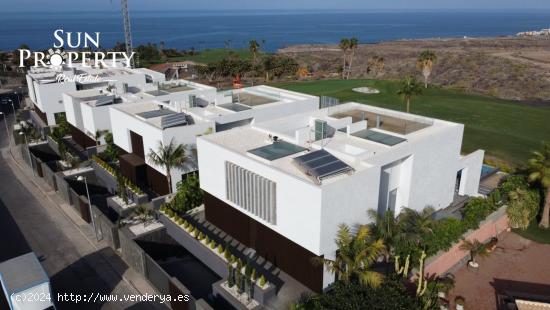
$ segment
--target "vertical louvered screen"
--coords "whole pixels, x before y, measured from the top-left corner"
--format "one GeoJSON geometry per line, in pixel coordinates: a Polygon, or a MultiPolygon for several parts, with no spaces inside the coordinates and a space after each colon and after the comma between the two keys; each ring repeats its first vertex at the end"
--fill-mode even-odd
{"type": "Polygon", "coordinates": [[[225,171],[226,169],[226,187],[227,199],[247,211],[255,215],[272,224],[276,225],[276,184],[273,182],[261,176],[229,162],[226,162],[225,171]]]}

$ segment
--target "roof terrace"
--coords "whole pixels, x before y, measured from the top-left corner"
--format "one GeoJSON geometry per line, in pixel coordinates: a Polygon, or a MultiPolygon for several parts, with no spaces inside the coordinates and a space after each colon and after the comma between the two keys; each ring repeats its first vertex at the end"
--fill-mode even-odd
{"type": "Polygon", "coordinates": [[[428,127],[432,125],[433,121],[429,121],[425,118],[404,118],[396,113],[391,115],[386,111],[370,111],[363,109],[354,109],[346,111],[337,112],[329,116],[339,119],[350,117],[352,118],[352,122],[355,123],[366,120],[369,128],[379,128],[383,130],[403,135],[409,134],[428,127]]]}

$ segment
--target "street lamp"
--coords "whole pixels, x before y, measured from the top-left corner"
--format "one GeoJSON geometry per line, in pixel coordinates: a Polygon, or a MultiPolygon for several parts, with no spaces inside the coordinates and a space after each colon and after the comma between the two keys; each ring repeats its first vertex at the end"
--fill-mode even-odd
{"type": "MultiPolygon", "coordinates": [[[[87,180],[87,178],[81,175],[82,176],[78,176],[77,179],[79,181],[84,181],[87,195],[89,208],[89,212],[92,224],[94,229],[94,233],[96,233],[96,228],[94,218],[92,212],[91,204],[92,204],[90,197],[88,185],[87,180]]],[[[96,237],[97,239],[97,234],[96,237]]]]}
{"type": "Polygon", "coordinates": [[[10,98],[8,98],[7,101],[9,101],[11,104],[13,113],[14,121],[15,119],[15,113],[16,115],[15,110],[14,103],[12,99],[10,98]]]}
{"type": "Polygon", "coordinates": [[[21,132],[20,130],[19,135],[25,136],[24,137],[25,146],[26,146],[29,159],[29,162],[31,166],[31,171],[32,169],[33,176],[35,176],[34,166],[32,160],[30,152],[30,149],[27,140],[26,135],[22,130],[21,132]]]}
{"type": "Polygon", "coordinates": [[[0,111],[0,115],[3,115],[4,117],[4,118],[6,129],[8,141],[8,146],[11,146],[11,140],[8,126],[7,119],[7,115],[3,112],[0,111]]]}

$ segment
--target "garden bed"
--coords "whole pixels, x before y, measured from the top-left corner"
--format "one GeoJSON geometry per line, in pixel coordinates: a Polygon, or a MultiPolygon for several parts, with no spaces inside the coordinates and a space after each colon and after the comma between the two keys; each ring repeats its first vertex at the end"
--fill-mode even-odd
{"type": "MultiPolygon", "coordinates": [[[[213,247],[205,242],[207,237],[201,239],[190,232],[192,226],[190,223],[188,228],[186,229],[183,224],[180,224],[163,212],[161,211],[158,219],[166,226],[167,231],[170,235],[174,239],[213,271],[221,277],[225,279],[228,277],[228,261],[223,254],[219,253],[219,248],[220,244],[217,244],[213,247]]],[[[254,280],[254,288],[253,299],[257,301],[261,304],[265,304],[268,299],[276,295],[276,287],[267,281],[264,286],[261,286],[254,280]]],[[[225,249],[222,253],[225,253],[225,249]]]]}

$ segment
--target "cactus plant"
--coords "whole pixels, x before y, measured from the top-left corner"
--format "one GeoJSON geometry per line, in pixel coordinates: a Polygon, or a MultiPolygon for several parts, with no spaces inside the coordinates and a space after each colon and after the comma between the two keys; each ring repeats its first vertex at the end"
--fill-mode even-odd
{"type": "Polygon", "coordinates": [[[400,256],[395,256],[395,271],[398,275],[402,275],[405,279],[408,276],[409,270],[410,255],[407,255],[406,260],[405,258],[404,266],[401,266],[400,268],[400,256]]]}
{"type": "Polygon", "coordinates": [[[227,265],[228,271],[228,280],[227,278],[228,285],[230,288],[234,286],[235,284],[235,275],[234,270],[232,264],[228,263],[227,265]]]}
{"type": "Polygon", "coordinates": [[[427,288],[428,281],[424,279],[424,260],[426,257],[426,252],[424,251],[423,250],[420,258],[419,261],[420,264],[419,269],[419,273],[418,284],[416,294],[418,296],[423,296],[427,288]]]}

